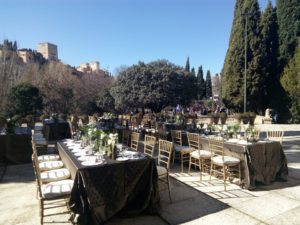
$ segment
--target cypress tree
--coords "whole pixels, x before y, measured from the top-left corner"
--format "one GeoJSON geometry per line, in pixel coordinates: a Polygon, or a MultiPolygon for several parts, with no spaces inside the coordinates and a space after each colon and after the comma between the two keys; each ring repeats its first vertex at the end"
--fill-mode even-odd
{"type": "Polygon", "coordinates": [[[278,85],[279,80],[277,76],[277,71],[278,43],[278,31],[276,11],[273,7],[271,1],[269,0],[266,8],[263,14],[261,22],[262,51],[263,56],[262,63],[263,68],[262,69],[262,74],[264,74],[265,78],[264,86],[262,95],[264,99],[264,108],[274,107],[276,105],[276,101],[273,101],[274,97],[278,92],[278,85]]]}
{"type": "MultiPolygon", "coordinates": [[[[277,107],[279,107],[279,116],[280,122],[295,121],[294,117],[297,112],[297,107],[295,106],[299,100],[299,98],[293,97],[291,90],[293,85],[287,85],[286,81],[294,81],[293,77],[295,73],[291,72],[290,67],[296,63],[294,62],[290,62],[294,57],[296,46],[299,41],[300,33],[300,0],[277,0],[276,5],[277,9],[276,9],[278,25],[279,52],[279,60],[278,75],[280,79],[280,83],[278,86],[279,90],[277,96],[274,96],[278,102],[283,102],[286,104],[277,104],[277,107]],[[290,116],[292,116],[292,120],[290,120],[290,116]],[[279,95],[280,99],[276,97],[279,95]]],[[[295,82],[295,87],[297,87],[295,82]]]]}
{"type": "Polygon", "coordinates": [[[206,97],[208,100],[211,96],[212,98],[212,86],[211,75],[210,70],[208,70],[206,75],[206,79],[205,83],[206,87],[206,97]]]}
{"type": "Polygon", "coordinates": [[[288,64],[284,69],[281,79],[281,83],[286,92],[288,93],[291,100],[291,102],[289,107],[291,117],[289,121],[289,122],[294,123],[300,123],[300,89],[299,91],[300,83],[300,37],[298,40],[298,44],[294,54],[293,58],[291,58],[288,64]]]}
{"type": "Polygon", "coordinates": [[[222,95],[223,101],[227,107],[231,108],[237,111],[241,111],[244,103],[244,90],[245,58],[245,30],[246,18],[248,23],[247,30],[247,78],[246,76],[247,84],[246,90],[247,92],[247,110],[256,111],[262,111],[262,102],[261,93],[263,88],[262,83],[263,83],[262,68],[262,55],[260,31],[260,9],[257,0],[240,0],[236,2],[234,13],[234,18],[230,37],[229,46],[226,55],[222,71],[222,95]],[[249,15],[244,15],[245,12],[249,15]]]}
{"type": "Polygon", "coordinates": [[[276,2],[279,33],[279,51],[280,57],[279,55],[280,69],[282,70],[289,60],[293,55],[295,48],[297,40],[297,36],[300,36],[300,0],[277,0],[276,2]]]}
{"type": "Polygon", "coordinates": [[[195,77],[196,76],[195,71],[195,69],[194,66],[191,70],[191,74],[195,77]]]}
{"type": "Polygon", "coordinates": [[[204,98],[205,96],[206,91],[204,78],[203,77],[203,71],[202,66],[199,66],[197,74],[197,94],[198,100],[200,100],[204,98]]]}
{"type": "Polygon", "coordinates": [[[185,71],[190,72],[190,65],[189,58],[188,56],[185,67],[185,71]]]}

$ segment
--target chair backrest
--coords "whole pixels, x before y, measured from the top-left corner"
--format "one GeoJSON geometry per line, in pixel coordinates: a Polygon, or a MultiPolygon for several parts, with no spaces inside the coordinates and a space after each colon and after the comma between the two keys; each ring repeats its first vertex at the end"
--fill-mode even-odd
{"type": "Polygon", "coordinates": [[[278,141],[279,141],[281,144],[283,139],[284,133],[284,131],[282,130],[270,130],[268,131],[267,132],[267,138],[271,140],[278,141]]]}
{"type": "Polygon", "coordinates": [[[174,144],[178,144],[178,145],[182,146],[182,131],[180,130],[171,130],[171,133],[172,141],[174,144]]]}
{"type": "Polygon", "coordinates": [[[144,154],[148,155],[152,157],[153,157],[156,140],[156,137],[147,135],[145,135],[144,144],[144,154]]]}
{"type": "Polygon", "coordinates": [[[158,158],[158,165],[161,166],[162,166],[168,169],[170,168],[170,164],[172,151],[173,147],[173,143],[169,141],[159,139],[159,143],[158,158]]]}
{"type": "Polygon", "coordinates": [[[124,144],[128,146],[129,146],[129,144],[131,132],[130,130],[124,129],[122,133],[122,144],[124,144]]]}
{"type": "Polygon", "coordinates": [[[260,137],[260,130],[255,130],[253,134],[254,138],[259,139],[260,137]]]}
{"type": "Polygon", "coordinates": [[[213,157],[215,155],[220,155],[224,157],[224,139],[211,137],[208,139],[209,143],[209,148],[213,157]]]}
{"type": "Polygon", "coordinates": [[[131,137],[131,147],[130,145],[131,149],[132,149],[136,151],[138,151],[138,145],[140,137],[140,133],[134,132],[132,132],[131,137]]]}
{"type": "Polygon", "coordinates": [[[188,131],[187,135],[189,147],[191,148],[200,150],[201,148],[200,140],[199,137],[200,137],[198,133],[189,133],[188,131]]]}

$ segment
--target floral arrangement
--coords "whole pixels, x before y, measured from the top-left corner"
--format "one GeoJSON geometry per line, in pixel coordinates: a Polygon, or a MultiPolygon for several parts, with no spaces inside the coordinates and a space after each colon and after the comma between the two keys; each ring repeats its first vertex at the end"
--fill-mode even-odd
{"type": "Polygon", "coordinates": [[[232,134],[237,135],[238,132],[240,132],[241,128],[239,124],[232,124],[234,125],[229,125],[227,126],[227,130],[229,137],[231,137],[234,135],[232,134]]]}
{"type": "Polygon", "coordinates": [[[252,139],[255,140],[257,139],[259,134],[259,130],[255,127],[252,125],[250,125],[250,127],[249,125],[245,131],[247,133],[247,137],[252,139]]]}
{"type": "Polygon", "coordinates": [[[52,118],[54,122],[58,122],[59,117],[57,113],[52,113],[51,115],[51,119],[52,118]]]}
{"type": "Polygon", "coordinates": [[[14,134],[15,132],[15,122],[14,120],[9,118],[9,119],[6,120],[6,134],[14,134]]]}
{"type": "Polygon", "coordinates": [[[116,118],[116,117],[113,113],[107,112],[104,113],[102,118],[106,120],[108,120],[116,118]]]}

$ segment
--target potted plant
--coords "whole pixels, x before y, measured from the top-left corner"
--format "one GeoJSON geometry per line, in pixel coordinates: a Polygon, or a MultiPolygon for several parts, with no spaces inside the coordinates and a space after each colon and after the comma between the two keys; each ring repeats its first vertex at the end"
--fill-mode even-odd
{"type": "Polygon", "coordinates": [[[27,115],[26,118],[25,118],[28,125],[28,127],[33,128],[35,123],[34,119],[34,115],[27,115]]]}
{"type": "Polygon", "coordinates": [[[249,123],[250,125],[254,125],[255,117],[256,119],[256,114],[253,112],[249,112],[248,116],[249,114],[249,123]]]}
{"type": "Polygon", "coordinates": [[[211,123],[214,124],[218,124],[219,118],[220,117],[219,113],[211,113],[210,117],[211,115],[211,123]]]}
{"type": "Polygon", "coordinates": [[[249,122],[249,113],[246,112],[241,114],[241,119],[243,123],[244,124],[248,124],[249,122]]]}
{"type": "Polygon", "coordinates": [[[221,112],[220,115],[220,120],[222,125],[224,125],[226,123],[227,115],[225,112],[221,112]]]}

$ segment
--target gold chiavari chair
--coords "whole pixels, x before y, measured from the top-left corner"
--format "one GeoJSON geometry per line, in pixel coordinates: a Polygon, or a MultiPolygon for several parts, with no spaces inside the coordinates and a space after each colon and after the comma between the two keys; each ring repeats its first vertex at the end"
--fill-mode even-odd
{"type": "Polygon", "coordinates": [[[66,204],[67,199],[69,196],[71,192],[73,185],[73,180],[69,179],[67,179],[51,182],[45,184],[42,182],[40,169],[39,168],[39,164],[36,158],[33,153],[32,160],[33,166],[36,179],[36,182],[38,193],[39,204],[40,208],[39,207],[40,215],[40,224],[42,225],[44,220],[44,212],[45,206],[44,208],[45,201],[52,200],[64,199],[66,204]]]}
{"type": "Polygon", "coordinates": [[[190,150],[189,146],[184,146],[182,143],[182,131],[180,130],[171,130],[172,141],[173,143],[174,149],[173,162],[173,164],[175,159],[179,159],[179,160],[181,163],[181,172],[183,172],[183,166],[184,162],[189,162],[189,158],[190,150]]]}
{"type": "Polygon", "coordinates": [[[131,131],[127,129],[123,129],[122,134],[122,144],[127,145],[125,146],[129,146],[130,141],[131,131]]]}
{"type": "Polygon", "coordinates": [[[160,138],[159,142],[158,157],[158,163],[157,167],[158,177],[161,181],[167,184],[170,202],[172,202],[171,195],[169,177],[169,173],[171,157],[173,149],[173,143],[165,140],[161,140],[160,138]]]}
{"type": "Polygon", "coordinates": [[[140,133],[134,132],[132,132],[131,137],[131,143],[130,148],[136,151],[138,151],[138,147],[140,138],[140,133]]]}
{"type": "Polygon", "coordinates": [[[145,135],[144,144],[144,154],[149,155],[151,157],[153,157],[154,154],[154,150],[156,141],[156,137],[153,136],[145,135]]]}
{"type": "Polygon", "coordinates": [[[201,142],[200,144],[199,134],[195,133],[187,133],[188,141],[190,149],[191,153],[190,151],[189,169],[189,173],[190,173],[191,165],[197,166],[199,168],[200,172],[200,181],[202,181],[202,171],[207,170],[205,171],[209,171],[210,161],[211,156],[211,152],[209,150],[205,150],[201,149],[202,147],[201,142]]]}
{"type": "Polygon", "coordinates": [[[241,173],[240,160],[237,158],[225,155],[224,150],[224,140],[219,138],[209,138],[209,148],[210,150],[212,155],[211,159],[210,178],[210,182],[212,174],[217,175],[223,175],[224,189],[226,192],[226,179],[229,178],[234,177],[232,176],[237,175],[239,179],[240,184],[241,182],[241,173]]]}
{"type": "Polygon", "coordinates": [[[278,141],[282,144],[284,133],[284,131],[282,130],[270,130],[268,131],[267,132],[267,138],[274,141],[278,141]]]}

